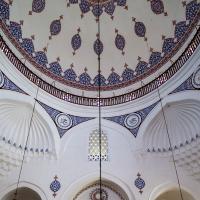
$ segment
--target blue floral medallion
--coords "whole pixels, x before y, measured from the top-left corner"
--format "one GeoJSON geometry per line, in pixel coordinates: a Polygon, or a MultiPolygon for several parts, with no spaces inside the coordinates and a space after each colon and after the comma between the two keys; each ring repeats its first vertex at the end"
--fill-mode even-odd
{"type": "Polygon", "coordinates": [[[92,0],[69,0],[67,4],[69,8],[69,6],[75,4],[79,4],[79,8],[80,8],[82,15],[80,16],[82,16],[86,13],[90,11],[92,11],[93,15],[97,18],[101,16],[103,13],[104,12],[111,16],[112,20],[113,19],[113,15],[116,7],[116,5],[122,7],[126,8],[127,10],[127,6],[126,4],[127,0],[92,0]]]}
{"type": "Polygon", "coordinates": [[[50,27],[50,35],[51,33],[50,40],[52,35],[53,36],[54,36],[59,34],[61,30],[61,23],[60,18],[59,20],[55,20],[51,22],[50,27]]]}
{"type": "Polygon", "coordinates": [[[138,172],[137,177],[137,179],[135,181],[135,185],[139,190],[139,191],[142,195],[143,191],[142,189],[146,186],[144,185],[146,185],[144,180],[142,179],[140,174],[138,172]]]}
{"type": "Polygon", "coordinates": [[[61,183],[57,180],[58,178],[56,175],[54,178],[54,182],[53,180],[50,185],[50,189],[53,193],[54,198],[56,196],[58,191],[59,191],[61,187],[61,183]]]}
{"type": "Polygon", "coordinates": [[[33,0],[32,5],[32,11],[38,13],[42,12],[44,10],[45,6],[45,0],[33,0]]]}

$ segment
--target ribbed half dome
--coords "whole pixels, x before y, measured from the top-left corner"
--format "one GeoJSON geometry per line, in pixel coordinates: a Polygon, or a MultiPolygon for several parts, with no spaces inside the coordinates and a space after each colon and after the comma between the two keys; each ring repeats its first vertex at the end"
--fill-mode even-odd
{"type": "Polygon", "coordinates": [[[33,109],[30,105],[26,104],[19,103],[14,101],[4,101],[0,103],[0,126],[2,131],[0,133],[1,140],[18,148],[24,149],[25,147],[28,134],[29,134],[29,137],[27,145],[27,150],[39,152],[52,152],[54,149],[53,141],[53,137],[49,133],[50,131],[46,123],[42,117],[41,117],[37,111],[34,111],[33,118],[32,115],[33,109]],[[30,128],[30,133],[28,132],[30,128]],[[32,116],[32,121],[31,119],[32,116]]]}
{"type": "MultiPolygon", "coordinates": [[[[183,101],[177,102],[169,104],[164,107],[164,111],[168,130],[172,146],[172,147],[176,149],[183,146],[188,144],[194,141],[200,137],[200,102],[192,100],[185,100],[183,101]]],[[[170,150],[169,140],[167,135],[165,122],[164,117],[161,110],[154,118],[148,126],[145,133],[144,140],[145,147],[147,147],[149,151],[165,151],[170,150]]]]}
{"type": "Polygon", "coordinates": [[[0,155],[1,159],[0,164],[0,177],[5,175],[11,170],[16,167],[19,167],[21,164],[24,152],[25,152],[25,162],[27,162],[30,157],[50,157],[55,156],[55,148],[53,135],[51,130],[44,118],[35,110],[32,117],[33,108],[30,104],[9,100],[1,100],[0,103],[0,155]],[[28,141],[26,146],[27,136],[29,135],[28,141]]]}

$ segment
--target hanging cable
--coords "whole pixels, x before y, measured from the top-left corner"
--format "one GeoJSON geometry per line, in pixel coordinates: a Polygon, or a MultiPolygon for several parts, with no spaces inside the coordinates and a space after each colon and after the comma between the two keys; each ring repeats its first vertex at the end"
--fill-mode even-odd
{"type": "Polygon", "coordinates": [[[169,130],[166,117],[164,110],[164,107],[163,106],[161,97],[159,89],[159,78],[157,81],[157,90],[160,103],[161,107],[161,109],[165,125],[166,129],[167,136],[170,148],[169,150],[171,151],[172,158],[174,167],[177,180],[180,194],[181,200],[185,200],[183,199],[183,195],[182,191],[179,177],[178,172],[178,171],[175,161],[175,157],[172,144],[170,137],[169,130]]]}
{"type": "Polygon", "coordinates": [[[99,126],[99,176],[100,196],[100,200],[102,200],[102,159],[101,161],[102,153],[102,138],[101,121],[101,65],[100,48],[100,30],[100,0],[98,0],[98,15],[97,19],[98,23],[98,32],[99,40],[97,48],[98,48],[98,110],[99,126]]]}
{"type": "Polygon", "coordinates": [[[22,160],[21,164],[18,178],[17,183],[16,189],[15,191],[13,200],[17,200],[18,191],[19,189],[19,185],[20,181],[23,168],[24,164],[25,157],[26,151],[27,150],[29,149],[27,147],[30,134],[32,124],[35,110],[35,105],[36,107],[37,100],[40,84],[41,82],[39,78],[37,84],[38,85],[37,88],[36,94],[34,100],[33,108],[31,114],[30,123],[29,121],[28,131],[25,143],[23,154],[22,160]]]}

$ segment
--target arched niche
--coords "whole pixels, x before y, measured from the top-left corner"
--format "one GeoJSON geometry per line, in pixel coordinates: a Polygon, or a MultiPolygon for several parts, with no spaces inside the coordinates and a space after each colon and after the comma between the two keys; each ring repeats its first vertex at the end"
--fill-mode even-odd
{"type": "MultiPolygon", "coordinates": [[[[157,197],[156,198],[155,200],[182,200],[180,193],[180,190],[176,188],[175,188],[168,190],[162,193],[157,197]]],[[[192,197],[193,196],[184,190],[181,190],[183,199],[186,200],[196,200],[192,197]]]]}
{"type": "MultiPolygon", "coordinates": [[[[90,196],[91,192],[95,190],[100,188],[99,181],[99,172],[97,173],[92,173],[88,175],[82,177],[77,180],[72,184],[64,189],[64,191],[60,199],[63,200],[69,199],[72,200],[94,200],[90,198],[90,196]],[[87,195],[86,197],[83,195],[87,195]]],[[[124,182],[118,177],[112,175],[104,172],[102,172],[102,189],[104,189],[109,192],[111,191],[112,194],[116,192],[118,197],[122,197],[123,198],[115,198],[114,200],[134,200],[136,199],[134,194],[133,193],[133,192],[127,183],[128,182],[124,182]],[[122,194],[120,195],[118,195],[118,194],[122,194]]],[[[113,198],[111,198],[111,195],[108,195],[108,200],[113,200],[113,198]]],[[[107,200],[107,199],[103,199],[103,200],[107,200]]],[[[99,199],[94,199],[97,200],[99,199]]]]}
{"type": "MultiPolygon", "coordinates": [[[[17,200],[19,199],[20,200],[42,200],[38,193],[31,189],[27,187],[22,187],[18,189],[17,194],[17,200]]],[[[14,199],[14,195],[16,191],[17,190],[13,190],[11,191],[7,194],[4,196],[2,200],[12,200],[14,199]]]]}
{"type": "Polygon", "coordinates": [[[73,200],[100,200],[100,189],[101,191],[103,200],[129,200],[128,196],[122,188],[118,185],[113,182],[104,180],[102,180],[101,187],[99,181],[94,182],[82,188],[73,198],[73,200]]]}

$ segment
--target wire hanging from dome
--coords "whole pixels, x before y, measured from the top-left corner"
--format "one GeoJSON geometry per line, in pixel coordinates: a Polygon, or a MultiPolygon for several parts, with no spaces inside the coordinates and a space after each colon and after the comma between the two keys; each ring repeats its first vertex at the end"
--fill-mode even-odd
{"type": "Polygon", "coordinates": [[[29,122],[27,137],[26,137],[24,149],[21,163],[19,174],[17,181],[17,185],[15,191],[13,200],[18,200],[17,197],[18,197],[18,193],[20,181],[22,172],[25,159],[26,150],[28,151],[27,145],[28,145],[29,138],[32,124],[35,110],[36,105],[37,101],[38,94],[41,82],[41,81],[38,77],[37,86],[36,95],[35,95],[33,107],[31,114],[30,123],[29,122]]]}
{"type": "MultiPolygon", "coordinates": [[[[101,158],[102,154],[102,149],[101,142],[102,144],[102,139],[101,120],[101,63],[100,50],[101,46],[100,48],[101,43],[100,45],[100,42],[97,43],[98,54],[98,58],[97,56],[98,62],[98,114],[99,122],[98,120],[99,126],[99,182],[100,196],[100,200],[102,200],[102,162],[101,158]]],[[[100,36],[101,31],[100,30],[100,0],[98,0],[98,4],[97,8],[98,12],[97,16],[98,28],[98,33],[99,41],[100,41],[101,37],[100,36]]]]}
{"type": "Polygon", "coordinates": [[[157,82],[157,88],[158,96],[161,107],[161,111],[163,116],[164,122],[166,128],[166,132],[169,144],[169,151],[171,151],[172,158],[175,172],[177,181],[178,182],[178,186],[181,199],[182,200],[184,200],[182,191],[181,186],[180,180],[179,178],[178,171],[175,161],[175,157],[173,149],[172,142],[170,138],[169,130],[166,117],[163,105],[162,100],[159,89],[159,85],[160,81],[163,81],[158,79],[160,78],[158,78],[156,82],[157,82]]]}

